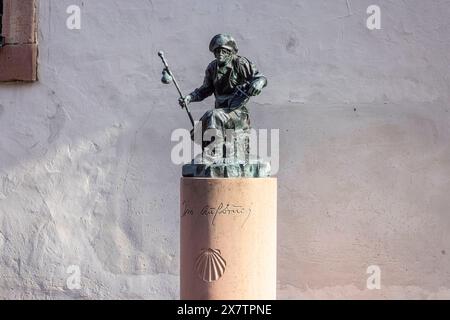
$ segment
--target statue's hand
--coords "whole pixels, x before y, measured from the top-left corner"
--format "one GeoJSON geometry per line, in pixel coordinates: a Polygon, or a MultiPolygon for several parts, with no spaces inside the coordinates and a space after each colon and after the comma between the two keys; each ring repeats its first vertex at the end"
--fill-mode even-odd
{"type": "Polygon", "coordinates": [[[184,100],[183,98],[179,98],[178,103],[179,101],[179,105],[183,108],[189,104],[192,100],[192,96],[190,95],[188,95],[184,97],[184,100]]]}
{"type": "Polygon", "coordinates": [[[263,79],[259,79],[255,81],[251,84],[249,91],[248,92],[248,93],[253,96],[256,96],[260,94],[264,86],[264,81],[263,79]]]}

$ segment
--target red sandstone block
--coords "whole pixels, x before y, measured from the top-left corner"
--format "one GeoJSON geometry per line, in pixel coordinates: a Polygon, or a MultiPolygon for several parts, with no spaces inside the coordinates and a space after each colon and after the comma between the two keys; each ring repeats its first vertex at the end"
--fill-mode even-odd
{"type": "Polygon", "coordinates": [[[6,44],[28,44],[36,42],[36,0],[4,0],[3,32],[6,44]]]}
{"type": "Polygon", "coordinates": [[[22,44],[20,45],[7,45],[0,49],[0,81],[36,81],[37,75],[37,44],[22,44]]]}

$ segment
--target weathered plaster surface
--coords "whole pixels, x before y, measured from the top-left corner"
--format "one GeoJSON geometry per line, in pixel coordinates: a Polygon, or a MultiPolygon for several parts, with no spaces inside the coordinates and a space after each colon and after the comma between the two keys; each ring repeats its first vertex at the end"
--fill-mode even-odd
{"type": "MultiPolygon", "coordinates": [[[[171,130],[189,125],[186,115],[177,107],[175,90],[160,83],[161,64],[155,52],[163,48],[185,92],[201,83],[204,69],[212,57],[206,49],[211,36],[220,32],[232,33],[239,42],[242,54],[251,57],[269,79],[269,87],[249,106],[255,128],[280,128],[279,216],[278,265],[279,298],[450,298],[450,144],[450,55],[450,23],[450,1],[366,1],[256,1],[41,0],[39,8],[39,83],[0,85],[0,298],[178,298],[179,286],[178,187],[181,168],[170,163],[171,130]],[[366,8],[375,2],[382,8],[382,30],[369,31],[365,26],[366,8]],[[66,29],[66,8],[75,3],[82,8],[82,27],[80,31],[66,29]],[[366,290],[367,266],[380,265],[382,290],[366,290]],[[81,266],[81,290],[70,290],[66,285],[68,266],[81,266]]],[[[211,99],[191,107],[196,119],[213,104],[211,99]]]]}

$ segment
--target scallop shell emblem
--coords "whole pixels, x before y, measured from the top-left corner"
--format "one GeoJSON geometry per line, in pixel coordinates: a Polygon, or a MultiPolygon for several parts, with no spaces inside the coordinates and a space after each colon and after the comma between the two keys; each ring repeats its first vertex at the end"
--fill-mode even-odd
{"type": "Polygon", "coordinates": [[[209,249],[202,249],[201,252],[197,258],[195,268],[200,279],[206,282],[212,282],[216,281],[221,278],[225,271],[226,265],[226,261],[221,255],[220,250],[208,248],[209,249]]]}

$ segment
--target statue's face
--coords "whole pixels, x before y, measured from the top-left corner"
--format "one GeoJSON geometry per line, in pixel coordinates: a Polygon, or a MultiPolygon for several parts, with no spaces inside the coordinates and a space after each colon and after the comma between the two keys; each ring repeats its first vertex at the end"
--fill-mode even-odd
{"type": "Polygon", "coordinates": [[[225,48],[218,48],[214,51],[214,55],[219,64],[223,64],[226,63],[231,54],[231,51],[225,48]]]}

